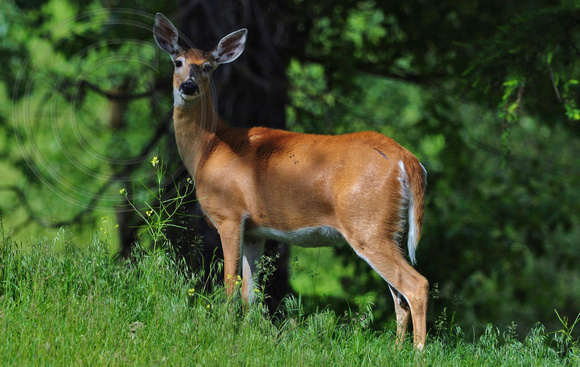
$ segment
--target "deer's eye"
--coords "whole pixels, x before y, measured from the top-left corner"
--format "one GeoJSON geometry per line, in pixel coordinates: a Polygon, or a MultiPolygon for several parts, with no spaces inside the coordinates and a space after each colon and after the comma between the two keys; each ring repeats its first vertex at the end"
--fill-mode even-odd
{"type": "Polygon", "coordinates": [[[182,66],[183,65],[181,60],[175,60],[174,63],[176,68],[178,68],[182,66]]]}
{"type": "Polygon", "coordinates": [[[212,72],[212,68],[211,64],[207,63],[203,65],[202,68],[203,73],[207,75],[212,72]]]}

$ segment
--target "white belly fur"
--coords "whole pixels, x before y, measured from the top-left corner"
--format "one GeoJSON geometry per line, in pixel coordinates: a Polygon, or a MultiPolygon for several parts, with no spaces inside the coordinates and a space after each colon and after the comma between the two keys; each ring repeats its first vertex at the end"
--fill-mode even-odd
{"type": "Polygon", "coordinates": [[[261,227],[246,229],[245,235],[249,237],[256,237],[280,241],[285,243],[302,247],[325,247],[343,243],[347,242],[346,241],[340,232],[334,228],[329,226],[320,226],[316,227],[308,227],[290,231],[283,231],[271,228],[261,227]]]}

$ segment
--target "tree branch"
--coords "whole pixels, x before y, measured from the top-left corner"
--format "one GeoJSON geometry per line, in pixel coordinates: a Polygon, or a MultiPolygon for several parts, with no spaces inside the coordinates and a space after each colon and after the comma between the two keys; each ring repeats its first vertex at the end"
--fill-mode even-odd
{"type": "Polygon", "coordinates": [[[69,99],[73,99],[74,97],[68,90],[76,85],[80,91],[84,91],[86,89],[90,90],[110,100],[131,100],[149,97],[153,95],[157,91],[163,87],[160,80],[156,81],[152,88],[144,92],[138,93],[121,93],[113,91],[107,91],[85,79],[82,79],[78,81],[73,81],[69,79],[65,79],[62,83],[62,88],[58,88],[58,91],[69,99]]]}
{"type": "MultiPolygon", "coordinates": [[[[427,85],[445,76],[443,73],[427,74],[421,74],[398,71],[393,71],[374,63],[364,62],[360,60],[357,60],[354,65],[357,70],[363,73],[374,75],[388,79],[406,82],[419,85],[427,85]]],[[[311,55],[301,54],[303,55],[298,55],[301,61],[316,63],[323,65],[328,64],[321,58],[311,55]]]]}
{"type": "MultiPolygon", "coordinates": [[[[17,195],[28,216],[28,220],[31,220],[46,228],[55,228],[83,222],[83,217],[88,214],[94,211],[96,204],[109,187],[123,177],[129,176],[138,166],[138,164],[125,165],[123,169],[110,176],[108,180],[95,192],[85,207],[71,218],[54,222],[49,222],[43,219],[43,217],[37,214],[30,203],[24,190],[17,186],[13,185],[1,185],[0,190],[5,191],[12,191],[17,195]]],[[[167,123],[171,118],[170,114],[163,119],[159,119],[154,136],[144,145],[140,153],[131,160],[137,163],[147,157],[165,133],[168,125],[167,123]]]]}
{"type": "Polygon", "coordinates": [[[108,91],[104,90],[96,85],[84,79],[79,82],[81,88],[86,87],[91,90],[105,97],[110,100],[129,100],[142,98],[151,96],[154,92],[158,90],[156,85],[151,89],[147,91],[140,93],[133,94],[129,93],[115,93],[108,91]]]}

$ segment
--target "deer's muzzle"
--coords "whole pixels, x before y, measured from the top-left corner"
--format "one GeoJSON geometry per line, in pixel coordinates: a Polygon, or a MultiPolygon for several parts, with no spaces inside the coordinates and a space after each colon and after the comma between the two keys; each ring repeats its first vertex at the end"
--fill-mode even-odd
{"type": "Polygon", "coordinates": [[[199,86],[192,79],[188,79],[180,85],[180,92],[182,95],[193,96],[199,93],[199,86]]]}

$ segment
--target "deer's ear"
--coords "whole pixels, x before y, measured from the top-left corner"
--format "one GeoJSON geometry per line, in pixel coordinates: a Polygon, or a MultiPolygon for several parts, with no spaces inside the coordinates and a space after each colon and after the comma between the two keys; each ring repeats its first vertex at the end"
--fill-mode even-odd
{"type": "Polygon", "coordinates": [[[233,32],[226,36],[222,38],[218,44],[215,48],[211,53],[214,59],[217,64],[223,64],[231,62],[238,58],[244,50],[246,40],[247,32],[246,28],[233,32]]]}
{"type": "Polygon", "coordinates": [[[156,42],[161,49],[170,54],[173,60],[181,48],[178,44],[178,31],[174,26],[165,16],[160,13],[157,13],[155,18],[154,31],[154,37],[156,42]]]}

